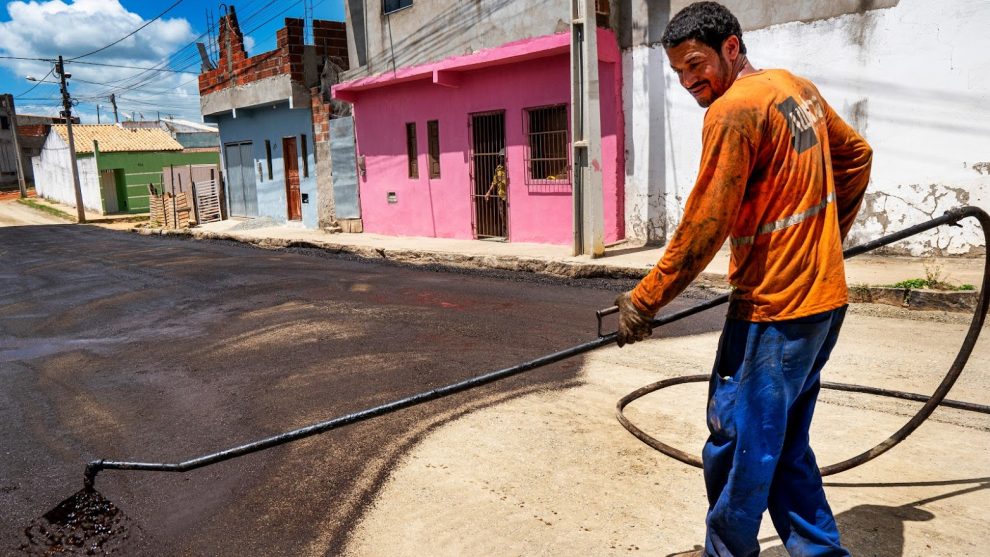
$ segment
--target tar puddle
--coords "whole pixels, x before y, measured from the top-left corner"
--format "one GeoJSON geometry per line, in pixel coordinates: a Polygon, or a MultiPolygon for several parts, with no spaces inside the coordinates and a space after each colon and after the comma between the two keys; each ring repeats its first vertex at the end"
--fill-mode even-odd
{"type": "Polygon", "coordinates": [[[136,548],[131,530],[136,530],[129,519],[112,503],[95,490],[83,489],[68,498],[40,518],[34,520],[24,531],[26,538],[19,548],[23,553],[29,555],[117,555],[132,554],[136,548]]]}

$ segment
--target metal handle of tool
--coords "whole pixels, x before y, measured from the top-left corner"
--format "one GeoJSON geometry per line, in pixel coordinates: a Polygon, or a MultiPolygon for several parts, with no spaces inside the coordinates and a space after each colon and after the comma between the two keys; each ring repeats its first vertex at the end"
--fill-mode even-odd
{"type": "Polygon", "coordinates": [[[597,327],[597,334],[598,338],[603,338],[606,334],[602,332],[603,320],[606,316],[620,312],[618,306],[611,306],[613,307],[598,310],[596,311],[597,327]]]}
{"type": "MultiPolygon", "coordinates": [[[[495,371],[367,409],[328,420],[260,440],[177,463],[131,462],[100,459],[86,464],[84,483],[86,488],[92,489],[97,474],[104,469],[173,472],[184,472],[291,442],[484,385],[569,358],[614,343],[618,333],[601,334],[601,318],[618,311],[617,306],[598,311],[599,338],[585,343],[507,368],[495,371]]],[[[945,397],[971,353],[987,310],[989,281],[986,271],[977,310],[968,336],[950,372],[919,414],[896,434],[905,437],[926,419],[945,397]]],[[[985,233],[990,239],[990,215],[976,207],[965,207],[950,211],[938,218],[844,251],[845,258],[852,257],[927,230],[971,216],[978,218],[985,233]]],[[[670,323],[720,305],[730,299],[727,294],[672,314],[658,317],[652,321],[654,327],[670,323]]],[[[869,452],[837,465],[841,470],[833,468],[830,472],[841,471],[871,460],[897,443],[889,439],[869,452]]],[[[639,430],[622,415],[622,408],[634,399],[630,395],[621,399],[617,411],[621,423],[634,434],[639,430]]],[[[693,465],[692,456],[681,452],[681,460],[693,465]]],[[[668,446],[671,451],[680,452],[668,446]]]]}

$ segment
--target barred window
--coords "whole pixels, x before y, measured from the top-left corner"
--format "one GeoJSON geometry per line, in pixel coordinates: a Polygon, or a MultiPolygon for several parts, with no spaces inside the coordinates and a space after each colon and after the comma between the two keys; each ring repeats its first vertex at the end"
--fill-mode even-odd
{"type": "Polygon", "coordinates": [[[418,154],[416,136],[416,123],[406,123],[406,136],[408,163],[408,178],[418,178],[418,154]]]}
{"type": "Polygon", "coordinates": [[[391,13],[413,5],[413,0],[383,0],[383,14],[389,14],[391,13]]]}
{"type": "Polygon", "coordinates": [[[526,177],[526,185],[549,186],[569,186],[571,180],[570,175],[568,135],[568,114],[566,104],[526,109],[524,113],[524,125],[527,138],[526,164],[527,168],[526,177]]]}
{"type": "Polygon", "coordinates": [[[428,128],[428,139],[429,179],[440,178],[440,158],[439,135],[439,128],[437,120],[432,120],[427,122],[428,128]]]}

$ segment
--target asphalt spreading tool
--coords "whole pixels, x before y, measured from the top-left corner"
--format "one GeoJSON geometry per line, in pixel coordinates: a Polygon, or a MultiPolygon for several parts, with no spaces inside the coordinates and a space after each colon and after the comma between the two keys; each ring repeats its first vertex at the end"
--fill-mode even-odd
{"type": "MultiPolygon", "coordinates": [[[[68,515],[74,520],[89,507],[97,508],[113,525],[121,520],[118,510],[95,492],[95,479],[102,470],[127,470],[169,472],[185,472],[288,443],[468,390],[554,363],[614,343],[617,337],[617,332],[602,333],[603,317],[619,312],[617,306],[597,312],[599,338],[539,358],[360,411],[210,454],[175,463],[137,462],[100,459],[90,462],[85,468],[84,489],[53,510],[49,522],[68,515]],[[73,500],[83,505],[78,509],[64,508],[74,505],[73,500]]],[[[909,422],[883,442],[857,456],[822,469],[823,476],[854,468],[879,456],[900,442],[921,425],[939,405],[990,415],[990,406],[947,400],[946,397],[968,360],[981,331],[990,301],[990,257],[986,261],[976,309],[967,334],[953,363],[938,387],[931,396],[869,387],[823,382],[824,388],[925,402],[923,406],[909,422]]],[[[843,257],[850,258],[944,225],[960,226],[959,221],[972,216],[978,220],[990,246],[990,216],[980,208],[970,206],[951,210],[940,217],[846,250],[843,257]]],[[[664,380],[642,388],[622,398],[617,404],[617,416],[622,425],[642,441],[665,454],[690,465],[702,466],[698,458],[656,440],[632,424],[622,413],[625,406],[644,395],[674,385],[708,380],[710,375],[692,375],[664,380]]],[[[679,312],[655,318],[652,323],[654,329],[726,303],[729,297],[724,295],[679,312]]],[[[81,548],[86,534],[106,532],[107,523],[97,523],[72,535],[71,544],[81,548]]]]}

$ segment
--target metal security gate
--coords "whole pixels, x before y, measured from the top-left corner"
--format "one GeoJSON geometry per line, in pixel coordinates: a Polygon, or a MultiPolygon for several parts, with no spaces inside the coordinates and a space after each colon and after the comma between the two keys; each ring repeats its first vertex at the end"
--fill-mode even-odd
{"type": "Polygon", "coordinates": [[[337,219],[356,219],[361,217],[359,198],[357,167],[353,117],[342,117],[330,120],[330,142],[332,169],[334,204],[337,219]]]}
{"type": "Polygon", "coordinates": [[[255,177],[253,166],[253,142],[242,142],[225,144],[225,158],[229,196],[230,212],[231,216],[258,216],[258,208],[255,177]]]}
{"type": "Polygon", "coordinates": [[[471,165],[472,195],[474,207],[473,220],[474,236],[479,239],[486,238],[503,239],[507,237],[508,222],[507,221],[508,189],[507,166],[505,152],[505,111],[470,114],[469,125],[471,129],[471,165]]]}

